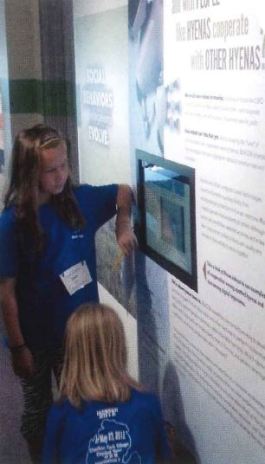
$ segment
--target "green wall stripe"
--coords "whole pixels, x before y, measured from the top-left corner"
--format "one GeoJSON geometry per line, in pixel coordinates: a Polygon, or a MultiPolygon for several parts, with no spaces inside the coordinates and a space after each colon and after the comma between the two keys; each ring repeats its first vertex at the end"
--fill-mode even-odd
{"type": "Polygon", "coordinates": [[[38,80],[30,79],[28,80],[10,80],[9,83],[10,107],[11,114],[18,113],[41,113],[42,105],[42,93],[41,84],[38,80]]]}
{"type": "Polygon", "coordinates": [[[23,79],[19,80],[9,80],[10,104],[10,110],[11,114],[31,113],[37,113],[42,114],[45,116],[73,116],[75,113],[75,104],[73,88],[73,84],[64,80],[48,81],[42,81],[34,79],[23,79]]]}

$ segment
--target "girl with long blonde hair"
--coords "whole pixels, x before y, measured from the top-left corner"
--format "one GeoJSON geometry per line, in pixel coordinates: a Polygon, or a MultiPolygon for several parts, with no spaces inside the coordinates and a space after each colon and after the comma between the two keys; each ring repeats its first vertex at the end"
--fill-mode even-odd
{"type": "Polygon", "coordinates": [[[127,354],[124,330],[121,320],[113,309],[103,304],[84,304],[77,309],[68,320],[66,331],[64,360],[59,391],[60,395],[58,402],[52,406],[48,418],[43,454],[43,464],[51,464],[55,462],[61,464],[124,463],[153,464],[157,462],[168,462],[169,450],[164,428],[160,405],[156,396],[144,390],[137,381],[130,377],[127,371],[127,354]]]}
{"type": "Polygon", "coordinates": [[[62,349],[66,322],[71,313],[81,304],[90,301],[98,301],[95,235],[99,228],[115,216],[116,220],[116,240],[123,254],[127,255],[131,253],[137,244],[130,220],[133,197],[131,188],[127,185],[117,183],[106,185],[73,184],[71,178],[69,143],[56,129],[43,124],[38,124],[20,131],[15,138],[12,152],[9,184],[4,200],[4,208],[0,216],[0,303],[8,339],[14,373],[20,377],[23,391],[23,411],[21,423],[21,432],[27,443],[32,462],[39,464],[47,413],[52,401],[53,395],[51,376],[53,372],[59,381],[62,359],[62,349]]]}

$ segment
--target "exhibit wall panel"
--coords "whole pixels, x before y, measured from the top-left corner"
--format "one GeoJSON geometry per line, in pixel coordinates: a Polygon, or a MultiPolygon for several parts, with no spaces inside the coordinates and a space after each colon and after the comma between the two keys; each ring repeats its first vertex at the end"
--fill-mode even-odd
{"type": "MultiPolygon", "coordinates": [[[[264,458],[264,297],[263,276],[264,260],[264,131],[265,127],[264,100],[265,75],[264,6],[258,2],[242,1],[166,1],[155,0],[151,2],[129,2],[130,92],[132,156],[139,157],[139,152],[156,155],[156,166],[163,166],[159,158],[174,162],[178,166],[192,168],[195,176],[195,202],[193,212],[195,216],[191,229],[195,243],[196,281],[190,284],[176,268],[175,272],[167,272],[168,294],[160,298],[159,285],[152,285],[152,268],[157,276],[163,276],[166,271],[156,263],[164,261],[165,251],[162,220],[165,209],[160,198],[146,200],[145,205],[151,205],[144,215],[151,238],[145,237],[144,249],[155,248],[155,261],[145,258],[147,288],[151,289],[150,319],[153,338],[148,331],[148,322],[139,297],[138,314],[139,353],[140,377],[147,383],[154,377],[144,365],[151,366],[151,371],[156,373],[165,416],[169,423],[175,427],[177,434],[201,463],[262,463],[264,458]],[[164,348],[165,356],[151,364],[146,352],[161,352],[164,348]],[[165,333],[160,337],[162,326],[169,329],[170,337],[165,333]],[[154,243],[151,234],[161,238],[154,243]],[[166,351],[170,338],[170,352],[166,351]]],[[[144,291],[138,283],[139,295],[144,291]]],[[[176,222],[172,214],[172,224],[176,222]]]]}
{"type": "MultiPolygon", "coordinates": [[[[131,185],[131,170],[129,137],[128,80],[128,11],[127,2],[113,0],[107,2],[103,1],[95,2],[79,1],[73,3],[74,13],[75,62],[76,83],[79,162],[80,181],[95,185],[113,183],[127,183],[131,185]]],[[[98,231],[96,239],[97,251],[97,275],[101,290],[100,295],[101,299],[115,307],[125,322],[125,327],[129,345],[129,367],[132,374],[138,377],[137,342],[137,332],[135,306],[134,257],[124,258],[116,243],[115,234],[115,221],[114,219],[98,231]]]]}
{"type": "Polygon", "coordinates": [[[104,182],[130,182],[131,176],[129,158],[128,105],[128,94],[127,7],[111,8],[111,1],[107,10],[94,13],[94,7],[89,15],[86,7],[84,16],[75,16],[75,44],[78,117],[78,134],[80,157],[80,173],[81,181],[90,181],[97,184],[104,182]]]}
{"type": "Polygon", "coordinates": [[[194,167],[196,183],[196,228],[198,289],[196,293],[174,277],[168,276],[170,307],[171,361],[178,376],[186,422],[194,439],[197,451],[202,463],[262,463],[264,459],[265,352],[264,337],[264,304],[265,300],[263,272],[264,267],[265,201],[264,177],[265,161],[264,149],[265,109],[264,104],[265,72],[264,7],[261,3],[248,1],[220,1],[164,2],[164,90],[167,110],[164,129],[164,157],[194,167]]]}

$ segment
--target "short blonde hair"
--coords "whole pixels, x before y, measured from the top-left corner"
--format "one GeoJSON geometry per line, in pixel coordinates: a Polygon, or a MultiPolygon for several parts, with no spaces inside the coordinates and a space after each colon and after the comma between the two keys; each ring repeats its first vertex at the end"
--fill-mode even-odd
{"type": "Polygon", "coordinates": [[[123,324],[114,310],[105,304],[82,304],[70,317],[66,326],[65,349],[64,361],[59,390],[61,399],[67,397],[71,404],[77,407],[81,405],[82,401],[96,400],[109,402],[118,401],[125,401],[129,399],[131,387],[141,389],[140,385],[127,374],[127,351],[123,324]]]}

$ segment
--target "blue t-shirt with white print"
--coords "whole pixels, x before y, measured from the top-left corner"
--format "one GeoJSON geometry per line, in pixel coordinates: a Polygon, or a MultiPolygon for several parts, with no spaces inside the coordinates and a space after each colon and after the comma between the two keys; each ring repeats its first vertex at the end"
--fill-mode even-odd
{"type": "Polygon", "coordinates": [[[32,244],[29,238],[24,239],[23,247],[18,239],[19,233],[16,220],[14,207],[4,209],[0,217],[0,278],[16,278],[16,295],[18,303],[20,326],[27,345],[33,350],[55,348],[62,344],[66,321],[74,309],[82,303],[92,301],[98,301],[96,270],[95,234],[99,227],[111,218],[116,212],[116,202],[118,185],[97,186],[82,185],[74,189],[74,194],[80,209],[86,221],[85,227],[80,230],[75,230],[69,226],[60,218],[52,205],[48,203],[39,207],[39,219],[45,235],[45,243],[43,251],[37,259],[32,249],[32,244]]]}
{"type": "Polygon", "coordinates": [[[47,421],[43,452],[43,464],[100,464],[154,464],[158,462],[169,462],[170,453],[164,427],[160,403],[157,397],[153,394],[132,389],[131,398],[125,402],[110,403],[95,401],[84,403],[80,410],[74,407],[66,400],[51,407],[47,421]]]}

